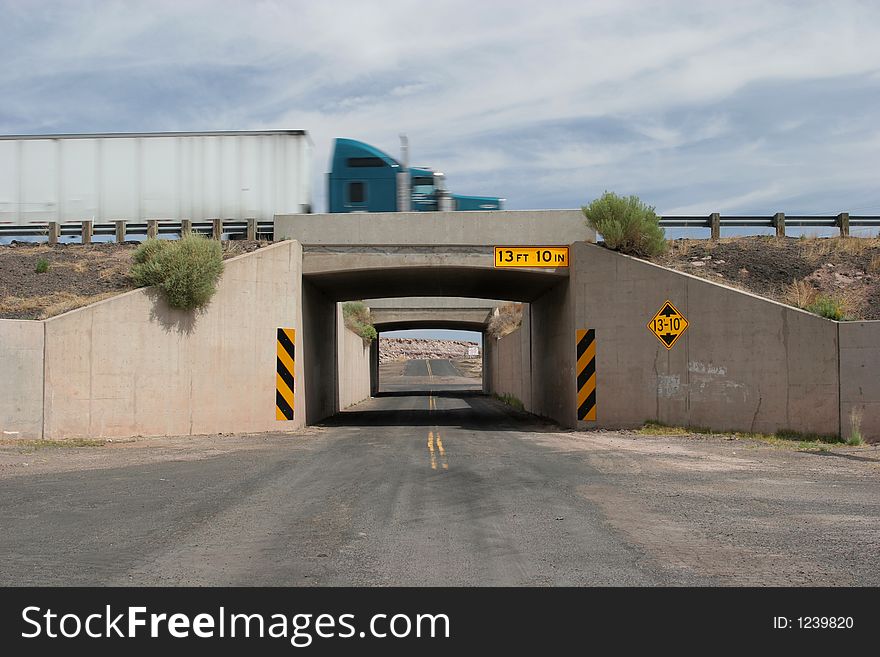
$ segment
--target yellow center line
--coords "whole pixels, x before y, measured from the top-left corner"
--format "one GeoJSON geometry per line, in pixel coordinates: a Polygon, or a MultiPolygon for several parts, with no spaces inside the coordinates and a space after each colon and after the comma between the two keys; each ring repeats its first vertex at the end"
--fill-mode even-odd
{"type": "Polygon", "coordinates": [[[442,459],[442,465],[443,469],[448,470],[448,462],[446,458],[446,453],[442,441],[441,436],[438,430],[436,437],[437,445],[440,455],[442,459]]]}
{"type": "Polygon", "coordinates": [[[437,466],[434,448],[434,435],[432,430],[429,434],[428,441],[427,445],[430,453],[431,467],[433,470],[437,470],[437,466]]]}
{"type": "MultiPolygon", "coordinates": [[[[437,470],[437,455],[435,452],[434,440],[435,441],[434,431],[429,431],[427,445],[430,455],[430,461],[432,470],[437,470]]],[[[436,436],[436,446],[440,456],[443,470],[448,470],[448,462],[446,458],[446,452],[442,442],[441,435],[438,429],[436,436]]],[[[428,401],[428,408],[429,412],[436,410],[437,406],[436,398],[433,394],[429,394],[428,401]]],[[[430,365],[430,361],[426,359],[426,365],[430,381],[430,385],[433,386],[433,373],[430,365]]]]}

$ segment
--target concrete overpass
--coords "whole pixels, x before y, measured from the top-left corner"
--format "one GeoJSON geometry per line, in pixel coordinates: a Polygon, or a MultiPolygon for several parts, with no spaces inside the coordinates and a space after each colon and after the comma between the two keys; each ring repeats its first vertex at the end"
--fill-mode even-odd
{"type": "Polygon", "coordinates": [[[400,298],[368,299],[364,300],[370,308],[372,323],[379,332],[416,329],[446,329],[484,331],[494,310],[502,302],[490,299],[474,299],[462,297],[404,297],[400,298]]]}
{"type": "MultiPolygon", "coordinates": [[[[0,370],[12,374],[0,379],[0,429],[25,437],[57,438],[271,431],[316,422],[369,395],[369,349],[341,324],[339,301],[434,296],[523,301],[527,304],[522,327],[501,340],[485,341],[487,390],[519,397],[526,409],[570,427],[632,427],[649,420],[724,430],[772,432],[782,429],[811,433],[849,435],[852,418],[862,418],[861,432],[868,437],[880,436],[880,383],[874,373],[880,364],[880,322],[836,322],[596,246],[578,210],[530,212],[304,215],[276,217],[276,235],[289,239],[230,260],[210,306],[198,315],[168,308],[154,290],[137,290],[40,322],[0,320],[0,370]],[[492,245],[555,245],[570,244],[570,266],[564,270],[511,270],[494,268],[492,245]],[[274,409],[277,328],[294,330],[296,415],[287,425],[277,423],[274,409]],[[687,330],[670,350],[645,327],[669,299],[689,321],[687,330]],[[577,419],[583,371],[593,383],[598,412],[595,421],[577,419]],[[592,351],[577,351],[579,330],[592,334],[592,351]],[[593,366],[580,372],[584,358],[593,366]]],[[[388,319],[385,326],[411,327],[422,321],[454,322],[435,316],[388,319]]]]}
{"type": "MultiPolygon", "coordinates": [[[[561,363],[569,358],[556,337],[569,334],[570,316],[558,303],[567,297],[569,268],[495,268],[494,245],[560,245],[582,240],[595,241],[595,232],[588,228],[579,210],[550,211],[413,213],[364,213],[321,215],[286,215],[276,217],[275,237],[295,239],[302,243],[302,340],[308,356],[304,364],[305,422],[314,423],[340,410],[338,384],[326,373],[339,371],[337,342],[325,339],[335,331],[338,301],[380,298],[422,297],[456,297],[532,302],[533,323],[546,328],[534,345],[539,354],[547,346],[546,358],[561,363]]],[[[555,408],[561,395],[551,381],[538,384],[540,412],[551,417],[562,417],[565,412],[555,408]]],[[[444,325],[465,328],[465,324],[447,316],[444,325]]],[[[416,328],[415,323],[396,323],[398,328],[416,328]]],[[[375,371],[376,353],[370,358],[375,371]]]]}

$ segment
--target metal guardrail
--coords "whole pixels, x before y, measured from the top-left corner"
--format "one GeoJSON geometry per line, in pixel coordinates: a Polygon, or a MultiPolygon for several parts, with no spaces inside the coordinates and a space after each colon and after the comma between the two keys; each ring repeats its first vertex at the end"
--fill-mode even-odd
{"type": "Polygon", "coordinates": [[[224,235],[234,238],[271,239],[274,233],[274,221],[245,220],[179,221],[152,220],[137,222],[118,221],[97,223],[88,221],[71,223],[39,222],[24,224],[0,224],[0,238],[31,237],[46,237],[50,243],[56,243],[61,236],[71,236],[78,237],[88,244],[93,236],[113,236],[120,242],[131,236],[157,237],[161,235],[182,235],[185,231],[213,237],[219,239],[224,235]]]}
{"type": "Polygon", "coordinates": [[[806,215],[787,215],[778,213],[770,217],[764,216],[723,216],[718,213],[713,213],[707,216],[675,216],[661,217],[659,222],[662,227],[710,228],[712,239],[719,239],[722,227],[735,227],[774,228],[777,236],[785,236],[786,227],[827,228],[838,228],[842,236],[848,236],[852,227],[880,227],[880,216],[850,216],[848,212],[835,215],[816,216],[806,215]]]}
{"type": "MultiPolygon", "coordinates": [[[[274,221],[258,221],[254,218],[243,220],[180,221],[174,220],[151,220],[135,222],[119,221],[98,223],[89,221],[65,223],[43,222],[24,224],[0,224],[0,238],[31,237],[47,237],[50,244],[56,243],[62,235],[78,237],[85,243],[90,243],[93,236],[114,236],[117,241],[125,241],[127,236],[157,237],[161,235],[180,235],[187,231],[221,239],[224,234],[232,238],[272,238],[274,233],[274,221]]],[[[880,227],[880,216],[850,216],[847,212],[832,216],[786,215],[779,213],[772,216],[721,216],[719,212],[704,216],[661,216],[659,223],[663,228],[708,228],[711,232],[711,240],[720,238],[722,228],[732,227],[747,228],[774,228],[777,236],[785,236],[786,227],[813,228],[838,228],[842,236],[848,236],[852,227],[880,227]]]]}

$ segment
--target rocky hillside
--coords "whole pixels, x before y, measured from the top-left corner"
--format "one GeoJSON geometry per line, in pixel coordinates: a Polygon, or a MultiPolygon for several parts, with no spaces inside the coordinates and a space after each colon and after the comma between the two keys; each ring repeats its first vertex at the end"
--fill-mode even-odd
{"type": "Polygon", "coordinates": [[[465,341],[409,338],[384,338],[380,339],[379,352],[379,359],[381,363],[413,359],[457,359],[468,358],[468,348],[479,348],[478,343],[465,341]]]}
{"type": "Polygon", "coordinates": [[[738,288],[794,306],[812,311],[817,302],[825,301],[839,307],[846,319],[880,319],[880,238],[803,238],[739,237],[716,241],[683,239],[671,241],[669,252],[655,259],[659,264],[738,288]]]}

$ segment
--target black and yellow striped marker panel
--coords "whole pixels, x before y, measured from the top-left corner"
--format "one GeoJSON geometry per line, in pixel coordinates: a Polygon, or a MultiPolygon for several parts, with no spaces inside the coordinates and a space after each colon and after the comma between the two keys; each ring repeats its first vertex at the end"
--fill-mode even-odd
{"type": "Polygon", "coordinates": [[[595,358],[596,354],[595,329],[576,329],[577,375],[577,421],[596,421],[596,375],[595,358]]]}
{"type": "Polygon", "coordinates": [[[277,328],[277,335],[276,397],[276,420],[283,421],[293,420],[294,416],[295,364],[295,330],[290,328],[277,328]]]}

